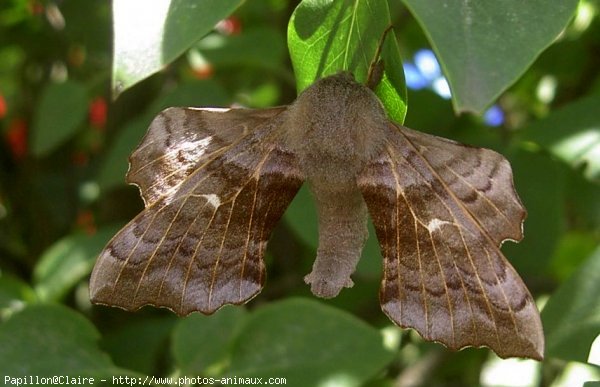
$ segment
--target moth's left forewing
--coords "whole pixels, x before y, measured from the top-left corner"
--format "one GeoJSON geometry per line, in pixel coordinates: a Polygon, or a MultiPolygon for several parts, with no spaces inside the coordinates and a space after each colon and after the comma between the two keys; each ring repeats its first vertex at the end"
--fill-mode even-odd
{"type": "MultiPolygon", "coordinates": [[[[259,292],[265,280],[265,268],[262,258],[271,231],[298,190],[304,179],[297,165],[295,155],[287,149],[282,138],[281,127],[284,117],[257,111],[246,130],[236,139],[190,170],[181,181],[176,182],[169,194],[156,197],[143,212],[121,230],[108,244],[101,254],[94,268],[90,283],[90,292],[93,302],[135,310],[144,305],[164,306],[183,316],[195,310],[210,314],[225,304],[239,304],[247,301],[259,292]]],[[[214,126],[227,125],[226,116],[221,116],[214,126]]],[[[210,117],[205,117],[207,127],[212,127],[210,117]]],[[[233,126],[239,124],[235,119],[228,123],[233,126]]],[[[151,187],[152,181],[144,181],[146,187],[151,187]]],[[[252,115],[252,111],[244,111],[243,115],[252,115]]]]}
{"type": "Polygon", "coordinates": [[[184,107],[172,107],[164,110],[155,117],[141,142],[131,155],[129,169],[127,175],[127,182],[138,186],[147,207],[162,197],[172,195],[191,173],[207,162],[217,157],[239,141],[253,129],[262,126],[265,121],[282,113],[286,107],[280,107],[258,110],[244,109],[196,108],[184,107]]]}
{"type": "Polygon", "coordinates": [[[373,159],[359,175],[357,181],[372,217],[384,258],[384,275],[380,295],[383,310],[399,326],[415,328],[425,339],[438,341],[454,349],[470,346],[488,346],[502,357],[519,356],[540,359],[543,355],[543,333],[538,311],[529,292],[518,275],[499,250],[499,244],[506,239],[519,240],[525,212],[514,190],[510,167],[505,159],[493,151],[471,147],[390,124],[386,136],[386,143],[378,156],[373,159]]]}

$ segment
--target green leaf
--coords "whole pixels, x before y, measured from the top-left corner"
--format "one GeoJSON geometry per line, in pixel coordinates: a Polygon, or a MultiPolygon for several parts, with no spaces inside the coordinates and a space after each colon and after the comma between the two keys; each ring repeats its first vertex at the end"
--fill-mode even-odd
{"type": "Polygon", "coordinates": [[[546,304],[541,314],[546,337],[546,355],[574,361],[587,362],[591,344],[600,332],[600,285],[600,248],[598,248],[586,261],[573,276],[556,291],[546,304]]]}
{"type": "Polygon", "coordinates": [[[307,184],[303,184],[284,214],[284,219],[302,242],[315,251],[318,246],[318,216],[313,197],[309,189],[307,184]]]}
{"type": "Polygon", "coordinates": [[[125,183],[125,176],[128,166],[128,157],[138,145],[154,117],[163,109],[173,106],[224,106],[230,101],[225,91],[217,82],[209,80],[194,81],[183,84],[170,93],[155,101],[141,116],[124,126],[107,153],[103,164],[100,169],[97,182],[102,190],[108,190],[114,187],[125,183]]]}
{"type": "Polygon", "coordinates": [[[482,113],[501,93],[521,76],[543,50],[549,46],[566,26],[577,6],[579,0],[554,0],[550,6],[546,0],[507,0],[503,1],[491,0],[464,1],[432,0],[403,0],[423,29],[436,53],[452,90],[454,107],[457,112],[468,111],[482,113]]]}
{"type": "Polygon", "coordinates": [[[318,302],[301,299],[287,299],[289,300],[271,304],[255,311],[249,318],[241,330],[233,348],[230,368],[227,374],[242,377],[286,377],[288,386],[305,386],[332,385],[359,386],[371,378],[391,361],[393,354],[384,348],[382,335],[374,328],[346,313],[318,302]]]}
{"type": "Polygon", "coordinates": [[[600,182],[600,117],[597,113],[597,109],[600,104],[600,92],[581,99],[551,113],[543,119],[534,123],[529,127],[523,130],[523,139],[535,142],[549,151],[557,157],[566,162],[574,168],[581,168],[585,177],[590,180],[600,182]]]}
{"type": "Polygon", "coordinates": [[[222,65],[249,66],[261,67],[267,69],[275,70],[279,69],[286,56],[285,38],[281,31],[273,28],[257,27],[245,30],[242,34],[229,36],[225,36],[218,34],[212,34],[201,40],[196,47],[208,62],[216,66],[222,65]]]}
{"type": "Polygon", "coordinates": [[[87,90],[80,84],[74,81],[68,81],[63,83],[53,83],[46,87],[42,93],[40,101],[35,112],[32,130],[31,149],[33,155],[39,157],[47,154],[54,150],[65,141],[75,134],[86,117],[88,104],[87,90]]]}
{"type": "Polygon", "coordinates": [[[600,197],[600,184],[595,183],[585,178],[574,170],[568,174],[567,189],[569,210],[571,210],[569,222],[576,222],[584,228],[591,230],[596,230],[600,229],[600,200],[596,199],[600,197]]]}
{"type": "Polygon", "coordinates": [[[382,47],[381,58],[384,68],[382,78],[375,89],[375,93],[383,103],[385,109],[388,113],[390,119],[400,124],[404,123],[407,111],[407,93],[403,69],[402,60],[400,56],[396,38],[394,32],[390,31],[386,37],[382,47]]]}
{"type": "Polygon", "coordinates": [[[225,367],[228,356],[231,350],[230,345],[237,332],[237,328],[245,321],[246,315],[245,309],[234,306],[226,306],[210,316],[206,316],[199,314],[194,314],[180,320],[173,333],[172,340],[172,352],[181,375],[195,375],[199,374],[212,375],[218,374],[225,367]]]}
{"type": "MultiPolygon", "coordinates": [[[[343,71],[351,71],[360,83],[366,80],[370,64],[375,58],[376,51],[385,30],[392,24],[386,2],[378,0],[352,1],[318,0],[303,0],[295,10],[288,25],[288,44],[299,91],[303,90],[317,79],[343,71]]],[[[382,58],[384,62],[384,72],[383,77],[376,91],[392,120],[402,123],[406,114],[406,91],[400,57],[394,33],[390,31],[386,37],[382,51],[382,58]]]]}
{"type": "Polygon", "coordinates": [[[128,157],[140,142],[143,136],[146,132],[150,124],[150,120],[144,117],[141,117],[125,125],[120,131],[107,151],[97,177],[97,182],[101,191],[107,191],[115,187],[126,184],[125,177],[129,166],[128,157]]]}
{"type": "Polygon", "coordinates": [[[89,275],[95,262],[97,256],[105,245],[120,227],[114,226],[103,228],[93,235],[81,234],[70,235],[60,240],[47,249],[42,255],[34,270],[35,291],[41,301],[58,301],[74,286],[85,277],[89,275]]]}
{"type": "MultiPolygon", "coordinates": [[[[301,241],[315,252],[318,247],[318,216],[314,200],[307,184],[304,184],[284,214],[284,219],[301,241]]],[[[362,253],[362,256],[357,267],[356,273],[372,277],[381,275],[382,265],[382,258],[379,244],[377,240],[374,228],[369,221],[369,236],[362,253]]]]}
{"type": "Polygon", "coordinates": [[[594,232],[570,231],[563,234],[558,244],[557,248],[550,264],[550,268],[553,276],[561,282],[563,282],[572,276],[582,263],[582,262],[588,258],[597,247],[598,239],[594,232]]]}
{"type": "Polygon", "coordinates": [[[0,326],[0,374],[3,378],[7,375],[14,377],[34,375],[42,377],[58,375],[85,376],[103,376],[107,379],[116,374],[123,374],[112,363],[107,355],[100,351],[96,343],[100,336],[94,327],[81,315],[63,306],[57,305],[38,305],[29,307],[14,315],[0,326]]]}
{"type": "Polygon", "coordinates": [[[516,154],[508,155],[512,166],[516,189],[528,213],[523,226],[524,234],[523,240],[517,244],[509,242],[503,244],[502,249],[513,265],[521,275],[528,274],[538,276],[545,271],[552,256],[565,227],[564,213],[565,189],[565,169],[562,165],[546,155],[518,149],[516,154]]]}
{"type": "Polygon", "coordinates": [[[243,0],[116,0],[113,2],[114,30],[113,93],[116,95],[143,79],[160,70],[175,59],[211,30],[217,22],[231,14],[243,0]]]}
{"type": "Polygon", "coordinates": [[[6,314],[10,314],[13,310],[22,308],[23,303],[30,303],[36,301],[35,293],[31,287],[25,282],[20,279],[9,274],[5,274],[0,271],[0,319],[6,314]]]}
{"type": "Polygon", "coordinates": [[[118,324],[115,328],[104,335],[101,342],[101,347],[108,352],[116,364],[121,367],[152,375],[156,370],[158,365],[163,362],[170,334],[177,320],[176,316],[171,314],[156,316],[150,315],[136,319],[132,316],[118,324]]]}
{"type": "Polygon", "coordinates": [[[376,279],[379,281],[383,272],[383,259],[380,245],[376,236],[375,229],[370,218],[369,220],[368,227],[369,235],[364,247],[361,258],[357,266],[356,274],[367,276],[372,279],[376,279]]]}

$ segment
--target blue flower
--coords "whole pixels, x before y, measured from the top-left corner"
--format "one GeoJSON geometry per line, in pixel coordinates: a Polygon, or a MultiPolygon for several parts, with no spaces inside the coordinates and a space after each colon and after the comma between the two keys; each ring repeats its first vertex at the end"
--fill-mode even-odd
{"type": "Polygon", "coordinates": [[[403,66],[405,77],[407,87],[411,89],[418,90],[422,89],[428,86],[429,82],[421,73],[416,66],[411,63],[404,63],[403,66]]]}
{"type": "Polygon", "coordinates": [[[421,49],[416,52],[414,56],[414,62],[416,66],[420,72],[430,83],[441,76],[441,69],[436,57],[432,50],[426,49],[421,49]]]}
{"type": "Polygon", "coordinates": [[[448,83],[445,77],[441,76],[440,76],[433,81],[432,86],[433,91],[440,96],[445,99],[450,99],[451,97],[451,91],[448,83]]]}
{"type": "Polygon", "coordinates": [[[483,118],[485,123],[490,126],[499,126],[503,124],[505,116],[503,111],[498,105],[494,105],[488,109],[484,114],[483,118]]]}

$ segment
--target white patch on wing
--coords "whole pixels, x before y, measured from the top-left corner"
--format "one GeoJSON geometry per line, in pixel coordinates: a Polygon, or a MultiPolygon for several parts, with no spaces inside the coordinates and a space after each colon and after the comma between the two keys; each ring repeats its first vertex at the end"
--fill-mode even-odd
{"type": "Polygon", "coordinates": [[[427,228],[431,233],[437,231],[442,225],[449,224],[451,225],[454,224],[454,223],[438,219],[439,218],[434,218],[427,224],[427,228]]]}
{"type": "MultiPolygon", "coordinates": [[[[164,154],[165,162],[170,168],[170,173],[164,176],[158,174],[155,178],[157,181],[156,185],[159,196],[164,196],[171,197],[178,189],[184,178],[188,173],[189,169],[196,165],[206,151],[213,138],[209,136],[198,139],[187,139],[172,146],[170,151],[164,154]],[[174,176],[179,177],[179,182],[174,182],[174,176]]],[[[170,203],[173,198],[167,198],[167,204],[170,203]]]]}
{"type": "Polygon", "coordinates": [[[215,209],[217,209],[220,205],[221,203],[219,197],[215,194],[204,194],[199,196],[205,198],[210,205],[215,209]]]}
{"type": "Polygon", "coordinates": [[[212,140],[211,136],[198,139],[189,139],[180,142],[172,147],[172,150],[164,155],[167,164],[169,165],[172,173],[164,177],[164,181],[160,182],[161,186],[168,188],[161,191],[161,196],[168,195],[172,195],[178,189],[180,184],[183,180],[178,183],[173,185],[169,179],[174,175],[179,175],[183,178],[186,174],[181,172],[183,172],[194,166],[206,151],[212,140]]]}
{"type": "Polygon", "coordinates": [[[222,113],[229,111],[232,108],[217,108],[205,107],[203,108],[191,107],[186,108],[186,109],[198,111],[204,111],[222,113]]]}
{"type": "Polygon", "coordinates": [[[189,140],[184,141],[178,144],[177,151],[183,151],[182,155],[186,162],[194,162],[198,160],[205,152],[208,147],[212,141],[212,137],[208,136],[201,139],[189,140]]]}

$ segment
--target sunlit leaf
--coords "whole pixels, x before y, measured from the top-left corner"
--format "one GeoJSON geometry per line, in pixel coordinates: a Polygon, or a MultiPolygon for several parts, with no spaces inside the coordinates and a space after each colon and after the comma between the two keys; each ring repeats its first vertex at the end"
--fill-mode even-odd
{"type": "Polygon", "coordinates": [[[113,3],[114,35],[113,90],[115,95],[120,93],[129,87],[161,69],[180,55],[187,49],[211,30],[217,22],[232,13],[242,0],[115,0],[113,3]]]}
{"type": "Polygon", "coordinates": [[[100,229],[95,235],[79,234],[70,235],[56,242],[44,252],[34,270],[35,292],[41,301],[56,301],[63,297],[66,293],[82,279],[90,274],[96,258],[99,253],[119,227],[115,226],[100,229]]]}
{"type": "Polygon", "coordinates": [[[578,0],[555,0],[550,7],[547,1],[541,0],[522,1],[518,0],[498,1],[494,0],[462,1],[434,0],[403,0],[424,30],[437,54],[452,91],[455,110],[459,112],[467,110],[480,113],[497,98],[499,94],[518,79],[527,69],[541,52],[552,43],[567,24],[578,4],[578,0]]]}
{"type": "Polygon", "coordinates": [[[600,182],[600,117],[597,113],[597,108],[600,104],[600,93],[596,93],[572,103],[559,110],[553,112],[543,119],[535,123],[523,131],[524,139],[532,141],[549,150],[552,154],[568,163],[574,168],[581,168],[585,177],[596,182],[600,182]]]}
{"type": "MultiPolygon", "coordinates": [[[[392,24],[386,2],[378,0],[368,0],[364,1],[304,0],[295,10],[288,25],[288,44],[299,91],[303,90],[317,79],[345,70],[353,73],[359,82],[366,82],[369,67],[375,56],[376,51],[384,32],[392,24]]],[[[382,80],[376,91],[391,118],[396,122],[403,123],[406,112],[406,91],[403,72],[394,33],[390,32],[387,36],[381,55],[384,62],[384,72],[382,80]]]]}
{"type": "Polygon", "coordinates": [[[542,319],[546,336],[546,355],[563,359],[583,362],[587,361],[591,345],[600,332],[600,285],[600,248],[598,248],[569,280],[562,285],[552,296],[542,311],[542,319]]]}

